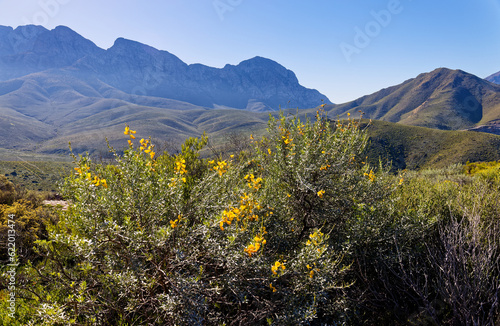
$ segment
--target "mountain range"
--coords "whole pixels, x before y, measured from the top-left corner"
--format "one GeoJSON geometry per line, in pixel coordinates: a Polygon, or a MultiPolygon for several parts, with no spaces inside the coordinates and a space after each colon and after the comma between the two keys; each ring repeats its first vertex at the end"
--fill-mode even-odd
{"type": "Polygon", "coordinates": [[[314,107],[323,101],[330,103],[327,97],[315,90],[308,89],[300,85],[294,73],[274,61],[260,57],[256,57],[242,62],[235,66],[229,64],[220,69],[198,64],[188,65],[172,54],[166,51],[161,51],[141,43],[121,38],[117,39],[111,48],[104,50],[67,27],[59,26],[52,30],[48,30],[41,26],[27,25],[15,29],[0,26],[0,80],[9,80],[44,71],[47,78],[53,78],[53,74],[60,75],[62,70],[84,82],[94,84],[99,81],[128,94],[174,99],[209,108],[225,107],[258,111],[275,111],[280,105],[284,107],[314,107]]]}
{"type": "Polygon", "coordinates": [[[313,114],[321,103],[327,104],[324,108],[332,118],[351,116],[358,117],[362,111],[364,117],[398,124],[446,130],[473,130],[500,134],[500,87],[497,73],[485,80],[463,71],[440,68],[348,103],[332,104],[327,97],[317,91],[301,86],[293,72],[269,59],[257,57],[218,69],[200,64],[186,64],[174,55],[135,41],[118,38],[111,48],[104,50],[65,26],[59,26],[51,31],[39,26],[30,25],[15,28],[0,26],[0,148],[26,150],[41,153],[67,153],[69,140],[75,152],[105,150],[104,137],[114,146],[123,147],[123,128],[126,122],[143,137],[151,136],[159,142],[178,144],[186,138],[207,132],[216,143],[228,135],[241,132],[259,134],[264,132],[269,115],[281,107],[293,113],[313,114]]]}
{"type": "Polygon", "coordinates": [[[452,70],[445,68],[439,68],[427,73],[421,74],[398,85],[383,89],[377,92],[347,103],[338,105],[329,105],[328,110],[334,115],[344,115],[348,113],[358,117],[360,110],[368,118],[415,126],[446,130],[455,130],[474,129],[489,130],[493,133],[500,133],[500,86],[486,80],[460,70],[452,70]]]}

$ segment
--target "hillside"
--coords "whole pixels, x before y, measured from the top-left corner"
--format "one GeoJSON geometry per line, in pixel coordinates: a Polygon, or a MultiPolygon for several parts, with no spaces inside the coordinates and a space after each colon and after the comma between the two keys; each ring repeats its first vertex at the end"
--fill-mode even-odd
{"type": "Polygon", "coordinates": [[[485,78],[488,82],[489,81],[493,83],[500,84],[500,72],[498,72],[496,73],[491,75],[485,78]]]}
{"type": "Polygon", "coordinates": [[[406,81],[401,84],[384,89],[351,102],[339,105],[329,105],[327,108],[331,114],[341,116],[349,113],[355,116],[359,116],[359,111],[364,112],[364,117],[372,119],[401,123],[401,124],[448,130],[458,130],[472,128],[488,124],[500,118],[500,86],[460,70],[452,70],[444,68],[440,68],[428,73],[423,73],[412,79],[406,81]]]}
{"type": "Polygon", "coordinates": [[[371,121],[363,120],[361,127],[367,128],[369,143],[366,152],[369,162],[373,165],[378,165],[379,157],[384,164],[391,163],[394,170],[401,169],[414,169],[444,167],[457,163],[462,164],[468,162],[500,160],[500,136],[480,132],[466,131],[447,131],[411,126],[382,121],[371,121]]]}

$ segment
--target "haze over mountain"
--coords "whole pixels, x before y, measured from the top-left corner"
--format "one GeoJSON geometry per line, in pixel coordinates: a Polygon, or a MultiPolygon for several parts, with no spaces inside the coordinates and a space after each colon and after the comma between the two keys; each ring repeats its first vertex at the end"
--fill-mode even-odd
{"type": "Polygon", "coordinates": [[[178,100],[210,108],[226,107],[256,111],[268,111],[277,110],[279,106],[307,108],[318,106],[323,101],[330,103],[327,97],[316,90],[306,88],[300,85],[294,73],[274,61],[260,57],[256,57],[242,62],[236,66],[228,65],[221,69],[209,67],[201,64],[188,65],[172,54],[166,51],[161,51],[141,43],[119,38],[111,48],[103,50],[67,27],[60,26],[51,31],[39,26],[28,25],[15,28],[0,26],[0,80],[7,80],[50,69],[63,69],[82,81],[92,83],[98,80],[126,93],[137,95],[144,95],[178,100]]]}

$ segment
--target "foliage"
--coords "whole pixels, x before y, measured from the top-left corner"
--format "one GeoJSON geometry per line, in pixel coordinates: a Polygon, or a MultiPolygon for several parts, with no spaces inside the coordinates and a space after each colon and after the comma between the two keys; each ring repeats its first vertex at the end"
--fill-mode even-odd
{"type": "Polygon", "coordinates": [[[318,111],[314,122],[284,115],[269,121],[268,136],[259,141],[253,140],[255,150],[226,158],[201,159],[198,152],[208,143],[206,138],[188,139],[178,155],[156,154],[150,140],[137,140],[134,131],[127,126],[124,133],[130,137],[128,149],[121,155],[112,149],[116,159],[113,165],[96,164],[87,156],[76,158],[75,173],[66,180],[62,194],[72,202],[70,209],[62,214],[58,223],[49,227],[50,240],[38,241],[45,260],[35,268],[27,267],[24,299],[31,300],[33,322],[56,324],[56,317],[65,323],[108,324],[249,324],[307,324],[318,318],[342,318],[346,304],[342,291],[348,286],[344,277],[351,263],[344,258],[348,250],[338,229],[353,213],[353,205],[369,205],[380,196],[380,181],[369,166],[361,164],[357,154],[365,147],[366,135],[358,129],[355,121],[334,125],[318,111]]]}
{"type": "Polygon", "coordinates": [[[464,173],[471,175],[477,175],[485,179],[493,182],[500,185],[500,161],[494,161],[492,162],[479,162],[473,163],[467,162],[464,168],[464,173]]]}
{"type": "MultiPolygon", "coordinates": [[[[242,145],[240,152],[229,151],[207,158],[200,156],[209,144],[207,136],[188,139],[176,154],[160,153],[150,139],[141,139],[127,126],[128,147],[121,153],[108,146],[115,159],[110,164],[96,163],[88,156],[75,156],[75,171],[67,178],[61,192],[72,204],[49,224],[47,237],[38,236],[36,257],[25,262],[18,272],[18,305],[16,323],[39,325],[248,325],[340,325],[493,325],[499,322],[500,261],[498,236],[500,209],[500,193],[493,164],[455,165],[438,170],[406,171],[390,174],[381,166],[377,168],[365,162],[366,130],[360,128],[358,120],[330,121],[320,109],[312,121],[282,114],[269,119],[267,134],[261,139],[251,135],[246,147],[236,137],[234,142],[242,145]],[[487,179],[480,175],[485,168],[489,170],[487,179]]],[[[21,214],[24,202],[20,200],[7,208],[21,214]]],[[[4,314],[6,304],[3,298],[0,313],[4,314]]]]}

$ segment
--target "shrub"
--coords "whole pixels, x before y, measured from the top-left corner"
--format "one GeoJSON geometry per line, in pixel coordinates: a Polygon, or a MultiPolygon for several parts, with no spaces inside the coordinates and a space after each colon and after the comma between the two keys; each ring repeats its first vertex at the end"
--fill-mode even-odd
{"type": "Polygon", "coordinates": [[[349,286],[346,274],[352,261],[345,258],[349,250],[342,227],[360,209],[370,209],[380,197],[387,182],[357,157],[366,144],[366,136],[352,120],[334,125],[318,110],[315,122],[282,115],[270,119],[268,136],[259,141],[253,140],[255,151],[225,158],[201,159],[198,153],[206,144],[206,138],[187,140],[180,154],[156,154],[150,140],[135,140],[135,131],[126,126],[125,134],[130,137],[129,146],[121,156],[111,148],[116,160],[112,165],[94,164],[88,156],[75,157],[75,174],[67,178],[62,194],[72,202],[70,209],[62,214],[58,223],[49,227],[49,240],[38,242],[46,259],[33,268],[27,268],[23,296],[31,306],[31,320],[51,324],[58,322],[68,324],[181,324],[192,325],[247,324],[307,324],[315,320],[345,320],[346,299],[343,291],[349,286]]]}

